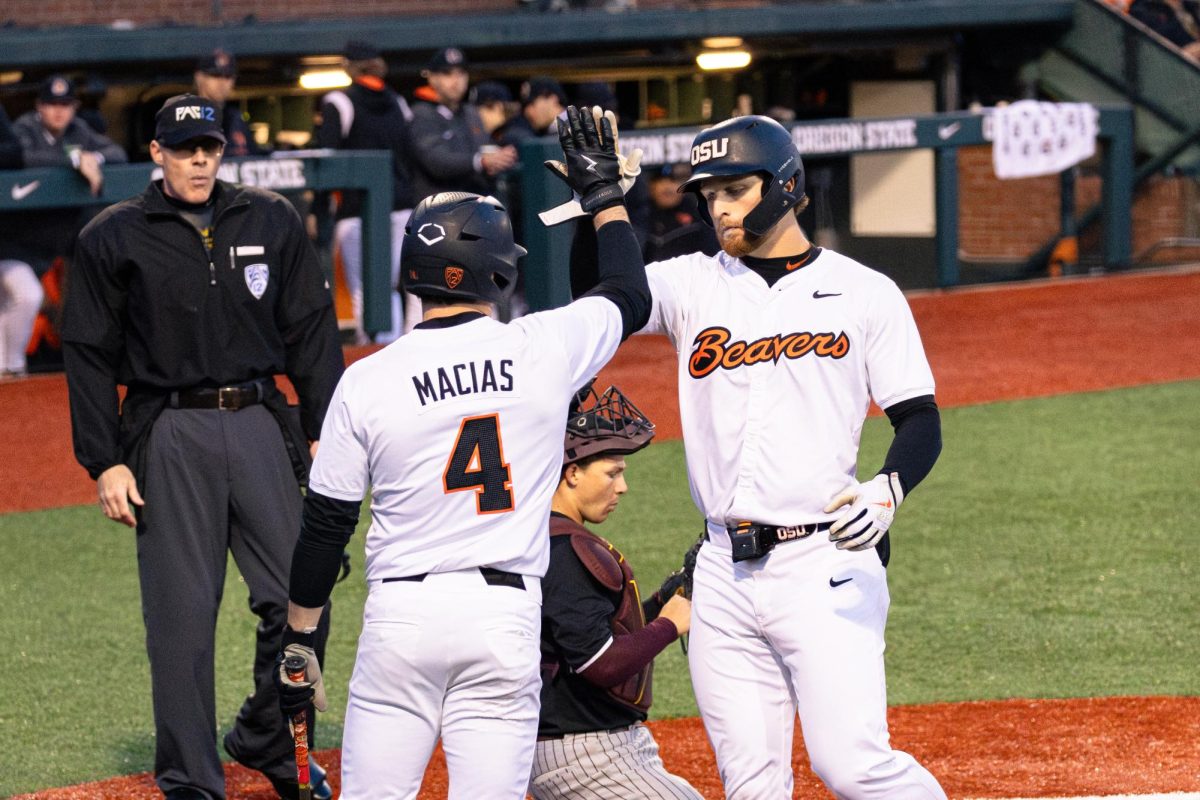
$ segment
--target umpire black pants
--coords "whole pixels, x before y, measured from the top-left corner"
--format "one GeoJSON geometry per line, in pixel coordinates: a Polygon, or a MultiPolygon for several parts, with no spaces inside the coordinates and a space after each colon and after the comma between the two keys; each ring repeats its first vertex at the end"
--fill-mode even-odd
{"type": "MultiPolygon", "coordinates": [[[[266,408],[258,404],[238,411],[165,409],[154,424],[149,439],[137,539],[138,564],[151,677],[156,738],[155,779],[164,793],[179,786],[197,788],[216,800],[225,799],[223,770],[216,745],[214,658],[215,627],[225,579],[227,551],[231,551],[249,591],[250,609],[259,617],[252,692],[245,700],[227,740],[244,763],[279,777],[295,776],[292,740],[280,712],[271,673],[287,611],[288,579],[292,553],[299,531],[302,500],[277,421],[266,408]]],[[[329,612],[327,607],[318,636],[318,653],[323,657],[329,612]]]]}

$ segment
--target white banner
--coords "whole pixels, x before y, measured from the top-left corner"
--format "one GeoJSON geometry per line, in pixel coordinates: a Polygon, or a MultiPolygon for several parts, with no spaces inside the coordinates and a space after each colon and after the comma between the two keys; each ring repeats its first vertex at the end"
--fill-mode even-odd
{"type": "Polygon", "coordinates": [[[1057,174],[1094,155],[1098,128],[1098,110],[1087,103],[1054,103],[1024,100],[996,109],[992,116],[993,150],[993,167],[998,178],[1008,179],[1057,174]]]}

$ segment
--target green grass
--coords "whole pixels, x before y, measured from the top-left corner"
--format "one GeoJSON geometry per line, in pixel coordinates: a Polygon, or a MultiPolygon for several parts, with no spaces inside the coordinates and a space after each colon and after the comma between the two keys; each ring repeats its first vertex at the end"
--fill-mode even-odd
{"type": "MultiPolygon", "coordinates": [[[[1200,381],[1116,391],[961,408],[943,412],[945,450],[934,471],[905,504],[894,528],[888,644],[889,699],[896,704],[1016,697],[1072,697],[1129,694],[1200,694],[1200,600],[1195,513],[1199,507],[1200,381]]],[[[153,736],[132,534],[89,507],[0,516],[0,545],[9,559],[0,582],[0,672],[6,679],[0,726],[7,734],[8,757],[0,778],[0,796],[152,768],[153,736]]],[[[609,522],[597,530],[625,551],[645,587],[656,586],[701,529],[684,477],[682,445],[661,443],[630,459],[630,493],[609,522]]],[[[245,589],[231,564],[218,633],[218,717],[227,727],[249,688],[254,619],[247,608],[245,589]]],[[[337,746],[363,594],[361,534],[354,540],[355,574],[334,592],[334,627],[327,668],[332,712],[322,715],[318,745],[337,746]]],[[[679,646],[672,646],[657,660],[654,716],[671,717],[696,713],[679,646]]],[[[877,469],[892,434],[885,419],[871,419],[863,435],[864,470],[877,469]]]]}

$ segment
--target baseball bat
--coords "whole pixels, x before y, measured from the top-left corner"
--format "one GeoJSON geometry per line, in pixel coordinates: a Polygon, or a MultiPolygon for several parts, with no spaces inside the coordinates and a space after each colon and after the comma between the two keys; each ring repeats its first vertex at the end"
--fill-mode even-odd
{"type": "MultiPolygon", "coordinates": [[[[298,782],[299,800],[311,800],[311,788],[309,764],[307,711],[302,710],[292,716],[291,722],[298,782]]],[[[288,679],[294,682],[302,682],[306,680],[307,659],[300,655],[290,655],[284,659],[284,668],[288,679]]]]}

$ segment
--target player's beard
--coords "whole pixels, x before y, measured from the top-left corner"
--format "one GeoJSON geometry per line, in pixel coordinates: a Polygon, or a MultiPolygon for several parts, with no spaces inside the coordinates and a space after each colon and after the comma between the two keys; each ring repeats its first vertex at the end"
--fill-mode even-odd
{"type": "Polygon", "coordinates": [[[762,241],[762,237],[750,234],[743,227],[732,225],[721,225],[718,229],[718,237],[721,248],[730,256],[740,259],[754,252],[762,241]]]}

